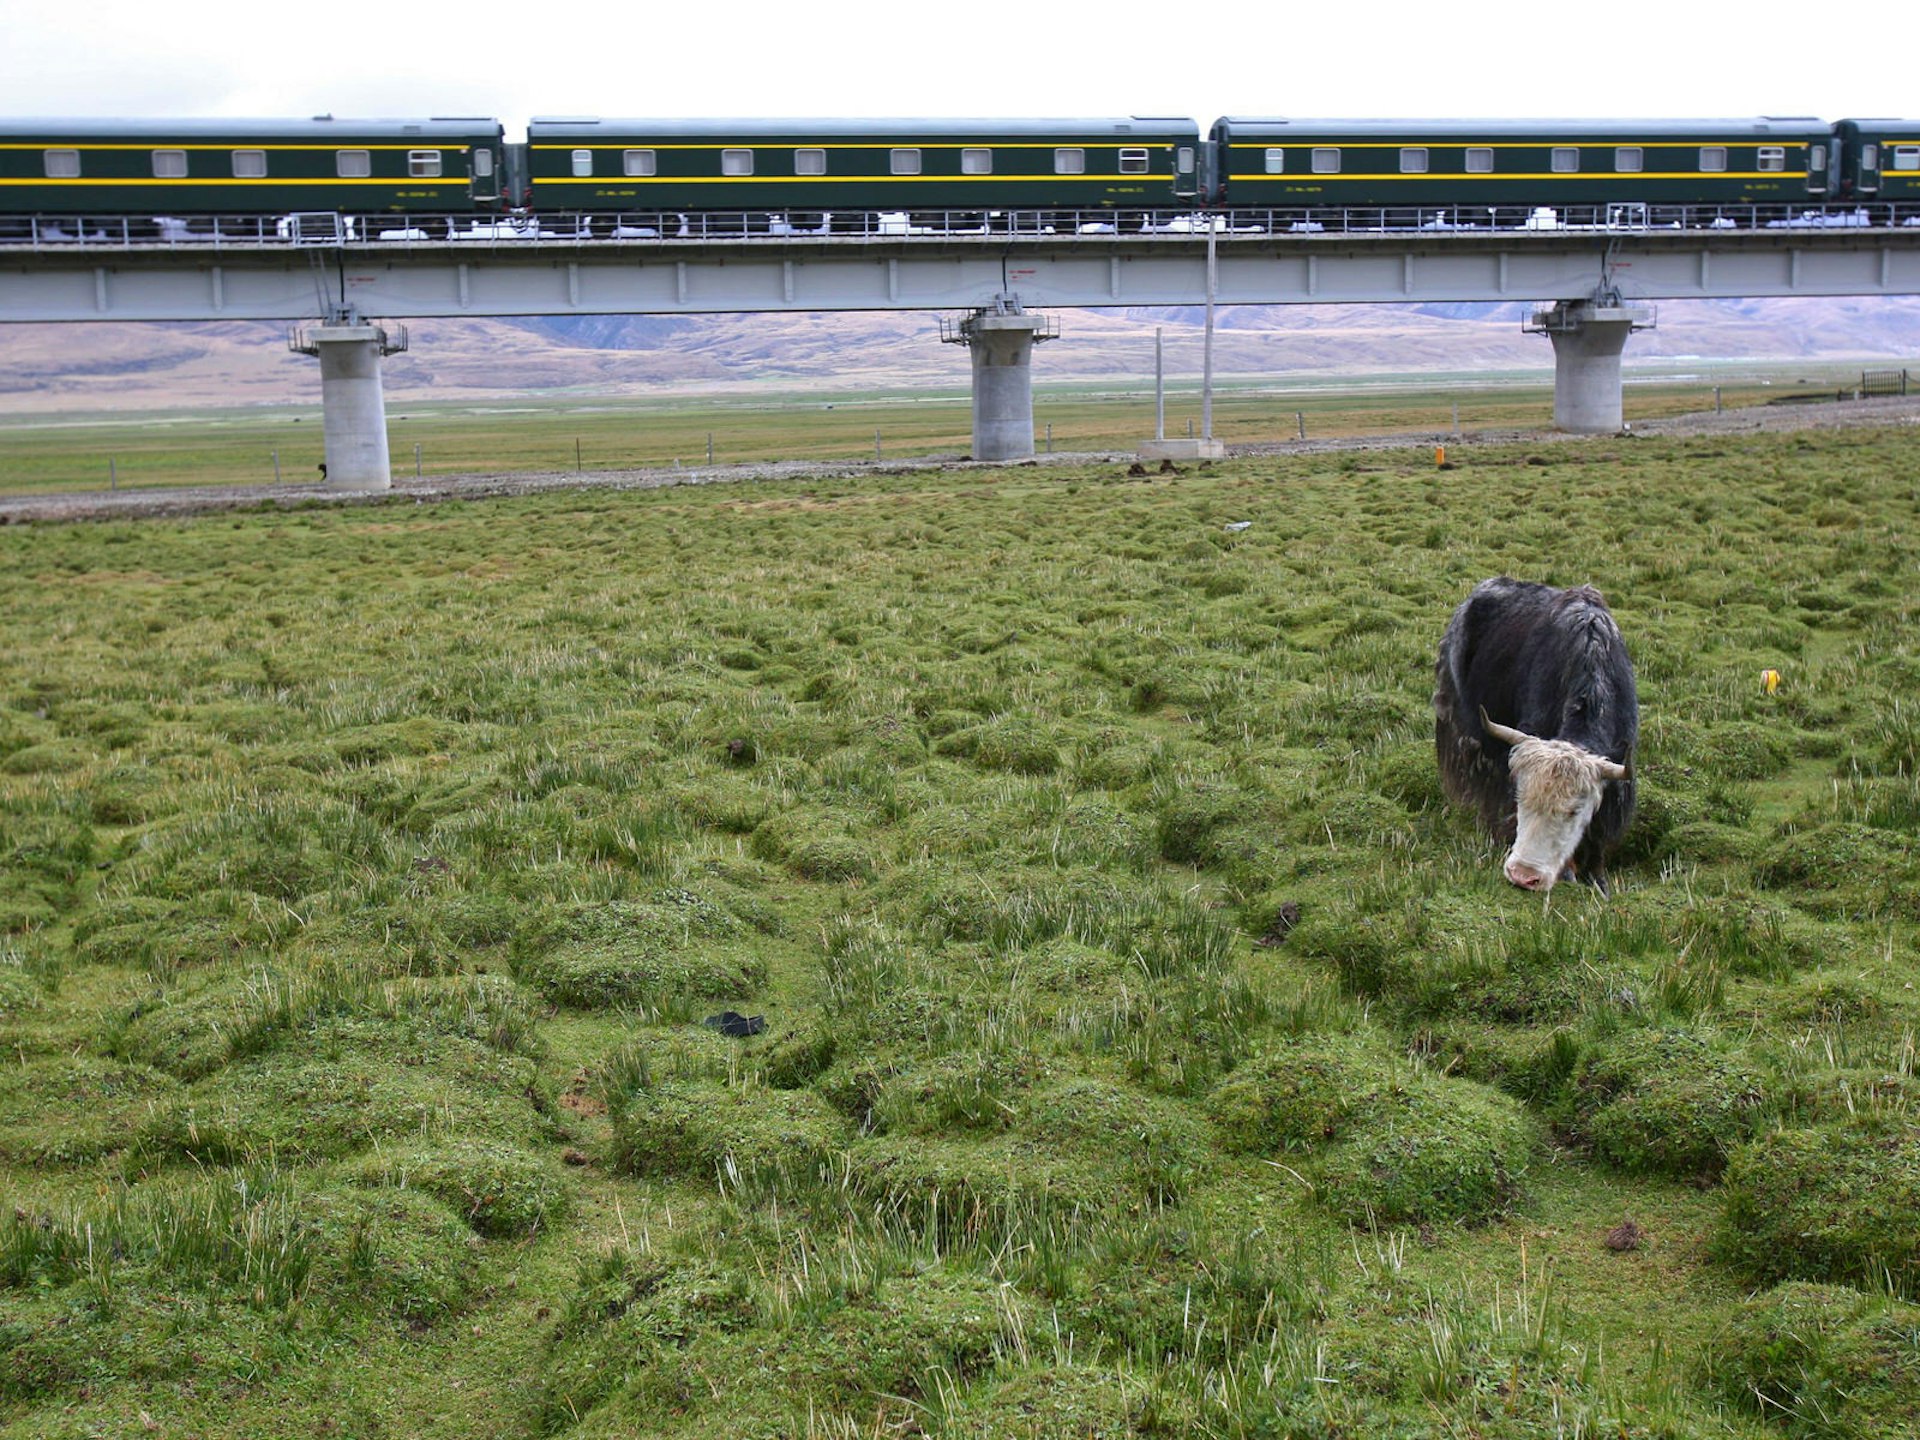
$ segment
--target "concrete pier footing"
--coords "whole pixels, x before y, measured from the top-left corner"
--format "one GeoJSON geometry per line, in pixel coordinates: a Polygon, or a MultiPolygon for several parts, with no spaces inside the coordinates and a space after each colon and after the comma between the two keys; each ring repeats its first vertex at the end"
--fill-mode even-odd
{"type": "Polygon", "coordinates": [[[942,342],[964,344],[971,352],[973,457],[982,460],[1013,460],[1035,456],[1031,357],[1035,344],[1058,337],[1057,323],[1047,316],[1027,313],[1015,295],[1000,295],[991,305],[977,309],[956,323],[942,322],[942,342]]]}
{"type": "Polygon", "coordinates": [[[290,349],[319,358],[321,369],[326,484],[333,489],[379,492],[391,488],[390,453],[385,419],[381,367],[383,357],[407,348],[404,326],[395,335],[382,326],[348,315],[292,332],[290,349]]]}
{"type": "Polygon", "coordinates": [[[1570,433],[1619,433],[1624,425],[1621,367],[1623,350],[1630,333],[1654,325],[1652,306],[1627,304],[1615,294],[1574,301],[1561,301],[1535,312],[1525,329],[1549,335],[1555,351],[1554,427],[1570,433]]]}
{"type": "Polygon", "coordinates": [[[1226,458],[1227,452],[1225,443],[1215,438],[1192,437],[1188,438],[1162,438],[1141,443],[1137,453],[1141,461],[1174,460],[1217,460],[1226,458]]]}

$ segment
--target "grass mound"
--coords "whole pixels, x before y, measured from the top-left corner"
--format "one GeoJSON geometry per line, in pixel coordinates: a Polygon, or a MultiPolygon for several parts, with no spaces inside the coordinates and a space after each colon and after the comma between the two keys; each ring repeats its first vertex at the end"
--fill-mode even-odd
{"type": "Polygon", "coordinates": [[[358,1011],[317,1015],[284,1028],[268,1023],[259,1032],[263,1048],[167,1094],[143,1112],[130,1137],[136,1153],[151,1160],[220,1165],[279,1158],[283,1163],[339,1158],[373,1147],[444,1134],[522,1140],[544,1133],[547,1102],[538,1069],[530,1059],[497,1050],[486,1041],[447,1031],[429,1014],[358,1011]],[[456,1065],[464,1083],[450,1090],[435,1073],[441,1065],[456,1065]]]}
{"type": "Polygon", "coordinates": [[[1263,1154],[1312,1151],[1342,1138],[1358,1110],[1365,1110],[1369,1086],[1384,1057],[1377,1045],[1355,1036],[1310,1036],[1275,1050],[1239,1068],[1213,1090],[1206,1103],[1218,1142],[1232,1152],[1263,1154]]]}
{"type": "Polygon", "coordinates": [[[1787,1282],[1750,1299],[1738,1309],[1699,1368],[1702,1380],[1732,1404],[1796,1437],[1852,1436],[1864,1440],[1897,1440],[1920,1432],[1920,1307],[1834,1285],[1787,1282]]]}
{"type": "Polygon", "coordinates": [[[871,845],[857,835],[853,820],[831,810],[786,811],[762,821],[752,832],[753,854],[784,866],[797,878],[827,883],[872,878],[880,867],[871,845]]]}
{"type": "Polygon", "coordinates": [[[457,1140],[442,1146],[383,1151],[360,1172],[368,1184],[423,1191],[450,1206],[476,1233],[491,1238],[527,1238],[566,1213],[569,1205],[569,1194],[548,1163],[526,1149],[481,1141],[457,1140]]]}
{"type": "Polygon", "coordinates": [[[1467,1080],[1441,1080],[1422,1075],[1367,1096],[1348,1137],[1320,1158],[1311,1172],[1320,1195],[1334,1211],[1353,1224],[1433,1223],[1479,1224],[1507,1211],[1521,1195],[1521,1182],[1540,1139],[1540,1126],[1516,1100],[1494,1089],[1467,1080]]]}
{"type": "Polygon", "coordinates": [[[1725,1202],[1717,1240],[1717,1253],[1746,1277],[1761,1284],[1793,1279],[1890,1286],[1901,1296],[1920,1299],[1920,1233],[1912,1219],[1920,1210],[1920,1130],[1909,1127],[1885,1131],[1840,1124],[1784,1131],[1754,1139],[1732,1153],[1724,1179],[1725,1202]]]}
{"type": "Polygon", "coordinates": [[[765,981],[765,964],[747,926],[723,906],[691,891],[672,891],[648,901],[626,900],[563,906],[529,926],[512,943],[514,974],[555,1003],[584,1007],[645,1006],[674,1010],[704,1000],[745,1000],[765,981]]]}
{"type": "Polygon", "coordinates": [[[1274,1048],[1238,1069],[1213,1089],[1206,1102],[1217,1142],[1230,1151],[1273,1156],[1294,1154],[1322,1199],[1342,1217],[1355,1224],[1482,1222],[1506,1210],[1520,1194],[1520,1182],[1540,1137],[1538,1125],[1514,1099],[1485,1085],[1411,1069],[1373,1034],[1308,1034],[1274,1048]]]}
{"type": "Polygon", "coordinates": [[[1713,1178],[1723,1170],[1729,1149],[1751,1134],[1768,1111],[1764,1077],[1738,1049],[1703,1034],[1679,1030],[1650,1029],[1625,1032],[1584,1055],[1570,1085],[1574,1128],[1606,1161],[1628,1172],[1713,1178]]]}
{"type": "Polygon", "coordinates": [[[742,1177],[777,1186],[811,1181],[822,1165],[845,1146],[849,1134],[845,1119],[812,1091],[736,1087],[710,1081],[668,1079],[644,1087],[621,1100],[614,1119],[614,1164],[632,1175],[675,1176],[709,1180],[718,1175],[734,1179],[742,1177]]]}

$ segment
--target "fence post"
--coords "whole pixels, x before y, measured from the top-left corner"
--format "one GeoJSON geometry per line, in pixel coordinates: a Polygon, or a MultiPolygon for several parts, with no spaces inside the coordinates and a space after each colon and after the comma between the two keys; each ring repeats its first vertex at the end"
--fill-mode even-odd
{"type": "Polygon", "coordinates": [[[281,480],[281,476],[278,452],[277,449],[272,452],[272,460],[274,475],[274,484],[279,484],[281,480]]]}
{"type": "Polygon", "coordinates": [[[111,490],[117,491],[117,461],[111,456],[109,460],[110,486],[111,490]]]}
{"type": "Polygon", "coordinates": [[[708,432],[706,438],[706,457],[708,466],[712,466],[714,462],[714,448],[712,432],[708,432]]]}
{"type": "Polygon", "coordinates": [[[416,479],[421,478],[422,471],[421,456],[421,443],[417,441],[414,447],[415,451],[415,469],[416,479]]]}
{"type": "Polygon", "coordinates": [[[1299,440],[1304,441],[1306,437],[1304,422],[1304,412],[1296,411],[1297,434],[1299,440]]]}
{"type": "Polygon", "coordinates": [[[575,447],[576,453],[576,469],[577,473],[583,471],[583,465],[580,439],[576,437],[575,447]]]}

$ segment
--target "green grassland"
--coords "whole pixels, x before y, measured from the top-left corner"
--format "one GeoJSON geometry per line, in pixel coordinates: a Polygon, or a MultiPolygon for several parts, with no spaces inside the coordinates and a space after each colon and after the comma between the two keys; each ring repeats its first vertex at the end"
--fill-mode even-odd
{"type": "MultiPolygon", "coordinates": [[[[775,460],[850,460],[964,454],[971,445],[971,405],[966,391],[755,392],[633,400],[545,396],[483,404],[389,403],[387,431],[395,476],[436,476],[487,471],[599,471],[707,463],[709,440],[716,464],[775,460]]],[[[0,415],[0,494],[275,482],[294,484],[314,484],[324,451],[318,405],[152,415],[0,415]]],[[[1290,389],[1232,381],[1218,388],[1213,432],[1229,444],[1291,441],[1304,429],[1310,438],[1403,433],[1449,434],[1457,415],[1463,432],[1539,427],[1552,417],[1551,377],[1516,375],[1471,377],[1391,376],[1306,382],[1290,389]]],[[[1859,369],[1775,370],[1727,364],[1705,376],[1637,376],[1629,397],[1630,421],[1712,408],[1716,386],[1726,407],[1760,403],[1783,393],[1834,392],[1859,380],[1859,369]]],[[[1045,385],[1036,396],[1036,423],[1058,451],[1131,450],[1154,432],[1152,393],[1083,382],[1045,385]]],[[[1197,434],[1202,413],[1196,386],[1170,388],[1166,422],[1168,435],[1197,434]]]]}
{"type": "Polygon", "coordinates": [[[0,529],[0,1426],[8,1436],[796,1436],[1903,1437],[1920,1429],[1919,621],[1920,434],[1911,430],[1465,450],[1442,472],[1425,450],[1252,458],[1145,480],[1087,465],[0,529]],[[1601,587],[1630,641],[1643,694],[1642,806],[1606,898],[1566,885],[1544,900],[1503,883],[1494,846],[1440,799],[1431,750],[1431,655],[1451,607],[1498,572],[1601,587]],[[731,1039],[701,1021],[726,1009],[767,1018],[764,1033],[731,1039]]]}

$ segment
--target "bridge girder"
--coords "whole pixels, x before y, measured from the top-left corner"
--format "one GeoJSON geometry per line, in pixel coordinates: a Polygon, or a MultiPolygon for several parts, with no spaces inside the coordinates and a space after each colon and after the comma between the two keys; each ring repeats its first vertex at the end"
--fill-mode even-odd
{"type": "MultiPolygon", "coordinates": [[[[170,246],[97,254],[0,252],[0,322],[303,320],[345,303],[363,314],[394,318],[868,310],[970,310],[1011,289],[1032,306],[1087,308],[1194,304],[1205,292],[1205,243],[1200,235],[978,243],[951,238],[796,242],[783,240],[507,245],[359,244],[325,252],[170,246]]],[[[1565,232],[1534,235],[1218,236],[1218,304],[1549,302],[1589,294],[1605,273],[1629,300],[1920,294],[1920,227],[1879,231],[1608,236],[1565,232]]]]}

